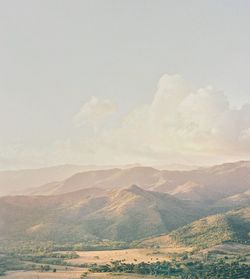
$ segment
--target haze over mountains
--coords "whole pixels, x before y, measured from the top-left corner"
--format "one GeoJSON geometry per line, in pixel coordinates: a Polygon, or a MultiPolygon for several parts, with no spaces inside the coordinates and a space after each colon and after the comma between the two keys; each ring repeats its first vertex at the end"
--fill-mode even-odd
{"type": "MultiPolygon", "coordinates": [[[[53,181],[44,185],[24,190],[23,184],[20,192],[26,195],[7,196],[0,198],[0,231],[1,239],[17,239],[50,240],[62,242],[76,242],[86,240],[100,240],[104,239],[128,241],[135,240],[170,232],[204,216],[227,211],[235,208],[250,206],[249,192],[250,188],[250,162],[242,162],[229,163],[212,167],[186,171],[178,171],[160,170],[149,167],[114,168],[105,170],[97,170],[78,172],[58,182],[53,181]]],[[[55,169],[55,174],[47,177],[46,179],[65,176],[69,172],[76,170],[72,167],[63,173],[63,168],[55,169]]],[[[28,184],[30,187],[35,170],[32,170],[30,176],[22,174],[27,180],[31,178],[28,184]]],[[[220,228],[225,222],[220,222],[218,218],[211,217],[220,228]]],[[[39,174],[48,170],[38,170],[39,174]]],[[[52,169],[48,169],[52,173],[52,169]]]]}
{"type": "MultiPolygon", "coordinates": [[[[103,166],[87,165],[83,166],[66,164],[68,165],[62,165],[43,168],[35,169],[11,170],[6,170],[0,171],[0,196],[12,194],[23,193],[28,189],[37,187],[43,184],[46,184],[51,182],[63,180],[75,174],[75,173],[92,170],[107,169],[113,168],[110,166],[103,166]]],[[[132,167],[135,165],[124,165],[119,168],[125,168],[132,167]]]]}
{"type": "Polygon", "coordinates": [[[133,240],[173,230],[199,217],[201,212],[188,203],[177,199],[169,195],[150,191],[146,191],[136,186],[131,186],[130,188],[121,190],[106,191],[92,188],[55,196],[22,196],[4,197],[0,199],[0,236],[6,238],[13,237],[18,239],[27,238],[31,239],[79,241],[87,239],[103,238],[117,240],[133,240]]]}
{"type": "Polygon", "coordinates": [[[38,169],[12,170],[0,171],[0,196],[17,193],[17,192],[21,192],[25,189],[32,187],[40,186],[42,184],[48,183],[52,181],[65,179],[70,176],[77,172],[78,172],[90,169],[87,167],[72,165],[64,165],[62,166],[57,166],[45,168],[38,169]]]}
{"type": "Polygon", "coordinates": [[[27,191],[28,194],[39,195],[61,194],[92,187],[103,189],[120,189],[127,188],[134,184],[146,190],[161,192],[169,194],[184,200],[203,201],[213,201],[246,192],[250,189],[250,162],[242,161],[241,162],[229,163],[216,166],[187,171],[178,171],[160,170],[149,167],[136,167],[124,169],[114,168],[114,169],[80,172],[62,181],[50,183],[27,191]]]}

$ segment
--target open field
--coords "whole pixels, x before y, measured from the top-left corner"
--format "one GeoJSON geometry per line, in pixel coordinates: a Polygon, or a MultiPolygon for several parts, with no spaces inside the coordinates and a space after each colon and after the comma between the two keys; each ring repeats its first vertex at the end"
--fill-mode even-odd
{"type": "MultiPolygon", "coordinates": [[[[19,271],[21,272],[11,272],[7,274],[9,275],[2,277],[5,279],[80,279],[80,277],[82,273],[82,271],[78,270],[79,271],[76,270],[72,271],[62,271],[54,273],[50,272],[43,272],[45,273],[31,271],[25,272],[19,271]]],[[[118,279],[139,279],[146,278],[150,279],[154,277],[150,276],[146,276],[144,275],[142,276],[138,275],[122,274],[94,273],[89,273],[86,278],[89,279],[103,279],[101,278],[113,279],[117,278],[118,279]]]]}
{"type": "Polygon", "coordinates": [[[51,272],[44,272],[30,271],[26,271],[10,272],[5,276],[2,278],[9,279],[54,279],[58,278],[63,279],[79,279],[81,275],[84,272],[81,270],[73,270],[69,271],[59,271],[55,273],[51,272]]]}
{"type": "Polygon", "coordinates": [[[128,263],[151,262],[162,261],[172,259],[170,254],[177,253],[181,253],[185,251],[185,248],[165,248],[161,249],[130,249],[120,250],[98,251],[75,251],[80,256],[79,258],[66,260],[72,264],[92,264],[90,263],[104,264],[109,263],[114,260],[121,261],[128,263]]]}

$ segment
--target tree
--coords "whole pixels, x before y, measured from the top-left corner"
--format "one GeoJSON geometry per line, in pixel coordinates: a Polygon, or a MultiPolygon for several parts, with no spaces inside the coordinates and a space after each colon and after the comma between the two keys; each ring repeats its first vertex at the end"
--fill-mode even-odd
{"type": "Polygon", "coordinates": [[[82,273],[80,279],[82,279],[87,278],[88,272],[84,272],[83,275],[82,273]]]}

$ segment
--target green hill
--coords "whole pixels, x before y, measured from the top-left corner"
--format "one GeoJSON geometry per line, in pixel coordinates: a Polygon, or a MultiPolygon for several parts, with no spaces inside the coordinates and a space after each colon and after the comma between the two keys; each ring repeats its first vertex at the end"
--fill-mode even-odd
{"type": "Polygon", "coordinates": [[[206,217],[193,222],[178,229],[174,231],[169,234],[147,240],[143,242],[146,245],[169,245],[173,244],[183,246],[190,246],[200,248],[206,248],[214,246],[220,244],[228,242],[234,242],[248,244],[250,243],[250,207],[238,210],[230,211],[224,214],[219,214],[206,217]]]}

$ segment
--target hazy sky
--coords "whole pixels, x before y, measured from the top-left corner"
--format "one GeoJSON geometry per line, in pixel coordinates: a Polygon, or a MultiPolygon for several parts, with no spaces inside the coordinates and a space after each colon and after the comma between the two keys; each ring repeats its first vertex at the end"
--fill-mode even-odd
{"type": "Polygon", "coordinates": [[[143,164],[188,163],[200,164],[250,158],[250,105],[250,78],[250,0],[164,1],[156,0],[80,0],[29,0],[5,0],[0,3],[0,169],[32,167],[66,163],[89,164],[118,164],[138,162],[143,164]]]}

